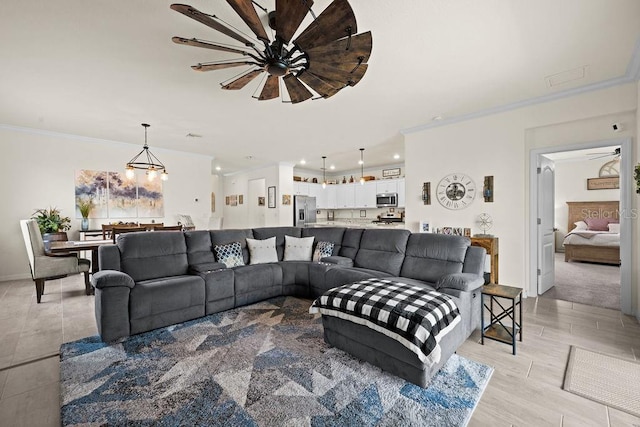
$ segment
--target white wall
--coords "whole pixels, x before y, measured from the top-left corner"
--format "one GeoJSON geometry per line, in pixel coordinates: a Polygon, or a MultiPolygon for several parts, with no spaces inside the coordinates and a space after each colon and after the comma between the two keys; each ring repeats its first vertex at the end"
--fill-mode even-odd
{"type": "Polygon", "coordinates": [[[291,225],[293,221],[293,205],[282,206],[282,194],[293,195],[293,165],[279,164],[259,169],[237,173],[225,176],[221,198],[223,204],[225,197],[231,195],[243,195],[244,200],[242,205],[233,206],[223,205],[224,229],[248,228],[257,226],[250,217],[250,211],[248,203],[258,203],[254,200],[248,200],[249,188],[249,180],[264,179],[265,187],[276,186],[276,208],[269,208],[265,205],[264,226],[270,226],[291,225]]]}
{"type": "MultiPolygon", "coordinates": [[[[26,252],[18,220],[29,218],[36,209],[54,206],[60,209],[62,214],[72,217],[73,229],[68,233],[71,239],[77,238],[81,220],[73,218],[75,210],[74,182],[76,170],[84,169],[124,172],[124,164],[141,149],[140,145],[95,140],[74,136],[0,126],[0,168],[4,176],[0,183],[0,193],[4,201],[0,214],[0,223],[5,224],[0,230],[2,253],[0,260],[0,280],[7,280],[30,277],[26,252]]],[[[156,218],[157,223],[176,224],[176,214],[190,214],[198,227],[205,227],[209,216],[211,184],[210,175],[211,157],[152,148],[153,153],[165,164],[170,174],[169,179],[163,186],[165,213],[164,218],[156,218]]],[[[98,228],[100,223],[108,223],[109,219],[91,220],[90,226],[98,228]]]]}
{"type": "MultiPolygon", "coordinates": [[[[611,157],[595,160],[589,160],[587,156],[582,160],[578,161],[555,161],[555,226],[562,235],[568,233],[568,206],[565,202],[572,201],[609,201],[620,200],[620,189],[587,190],[587,178],[598,178],[599,170],[603,164],[612,159],[611,157]]],[[[596,152],[603,150],[592,150],[596,152]]]]}
{"type": "MultiPolygon", "coordinates": [[[[429,219],[435,228],[446,225],[472,227],[474,233],[480,231],[475,222],[480,212],[488,212],[493,218],[495,226],[489,231],[500,238],[500,282],[506,284],[530,289],[528,281],[528,250],[529,198],[528,166],[530,149],[614,138],[610,128],[611,121],[628,122],[625,131],[615,135],[616,138],[635,137],[637,126],[632,114],[638,107],[638,84],[627,84],[496,114],[424,130],[405,136],[406,188],[420,188],[423,182],[431,182],[432,192],[442,176],[454,172],[462,172],[472,177],[481,189],[484,175],[494,175],[494,203],[486,203],[478,197],[471,206],[461,211],[451,211],[441,207],[435,199],[432,205],[424,206],[417,195],[407,194],[406,220],[408,227],[416,232],[420,219],[429,219]]],[[[631,283],[637,288],[637,252],[633,256],[636,273],[631,283]]],[[[638,247],[637,231],[633,246],[638,247]]],[[[633,208],[637,207],[636,197],[633,208]]]]}

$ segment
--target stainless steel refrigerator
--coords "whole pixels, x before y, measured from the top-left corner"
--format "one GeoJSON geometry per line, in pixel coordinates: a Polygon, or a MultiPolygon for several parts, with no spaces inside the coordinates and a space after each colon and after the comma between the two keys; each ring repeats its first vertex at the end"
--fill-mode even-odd
{"type": "Polygon", "coordinates": [[[294,196],[294,221],[293,223],[295,227],[306,227],[310,224],[316,223],[316,197],[300,196],[294,196]]]}

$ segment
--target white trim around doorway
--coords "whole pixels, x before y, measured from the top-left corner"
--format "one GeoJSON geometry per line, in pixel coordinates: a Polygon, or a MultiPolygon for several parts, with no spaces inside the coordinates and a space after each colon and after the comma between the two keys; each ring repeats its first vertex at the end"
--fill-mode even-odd
{"type": "Polygon", "coordinates": [[[533,297],[537,295],[538,242],[537,229],[537,215],[538,209],[537,192],[538,188],[537,171],[537,164],[538,156],[553,153],[586,149],[590,149],[617,145],[621,146],[620,181],[620,219],[621,233],[620,250],[621,264],[620,268],[621,292],[620,299],[622,312],[631,315],[635,315],[633,306],[631,285],[632,269],[631,263],[632,245],[632,225],[631,220],[633,216],[632,207],[632,194],[633,190],[630,184],[631,180],[624,177],[630,177],[633,169],[632,162],[632,148],[631,139],[625,138],[623,139],[613,139],[580,143],[568,145],[531,149],[529,160],[529,240],[530,244],[529,251],[529,284],[528,295],[533,297]]]}

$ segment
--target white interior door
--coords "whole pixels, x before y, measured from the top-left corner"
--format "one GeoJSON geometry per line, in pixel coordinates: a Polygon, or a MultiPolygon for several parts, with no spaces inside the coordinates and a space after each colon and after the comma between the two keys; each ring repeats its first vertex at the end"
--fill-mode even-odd
{"type": "Polygon", "coordinates": [[[554,245],[554,182],[555,178],[554,171],[554,162],[550,159],[541,155],[538,158],[538,275],[538,294],[543,294],[554,286],[554,254],[555,250],[554,245]]]}

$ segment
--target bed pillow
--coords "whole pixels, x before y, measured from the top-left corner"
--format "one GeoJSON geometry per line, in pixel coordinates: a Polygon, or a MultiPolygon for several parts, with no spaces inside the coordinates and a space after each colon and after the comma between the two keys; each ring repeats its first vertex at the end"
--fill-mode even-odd
{"type": "Polygon", "coordinates": [[[585,221],[588,227],[588,230],[593,231],[608,231],[608,225],[610,221],[608,218],[586,218],[585,221]]]}
{"type": "Polygon", "coordinates": [[[260,264],[265,263],[278,262],[278,258],[276,248],[276,237],[274,236],[270,238],[262,240],[247,238],[246,240],[250,255],[250,264],[260,264]]]}
{"type": "Polygon", "coordinates": [[[216,258],[218,262],[225,264],[227,268],[244,265],[242,250],[240,242],[232,242],[232,243],[221,245],[216,245],[213,247],[216,258]]]}
{"type": "Polygon", "coordinates": [[[333,242],[321,241],[316,245],[312,260],[315,262],[320,262],[322,258],[332,256],[333,250],[335,245],[333,242]]]}
{"type": "Polygon", "coordinates": [[[609,223],[608,226],[608,231],[611,233],[615,233],[619,234],[620,232],[620,224],[618,223],[609,223]]]}
{"type": "Polygon", "coordinates": [[[297,238],[289,235],[285,235],[284,261],[310,261],[312,258],[314,236],[302,238],[297,238]]]}
{"type": "Polygon", "coordinates": [[[578,231],[587,230],[588,228],[587,223],[583,221],[578,221],[574,223],[575,227],[573,231],[578,231]]]}

